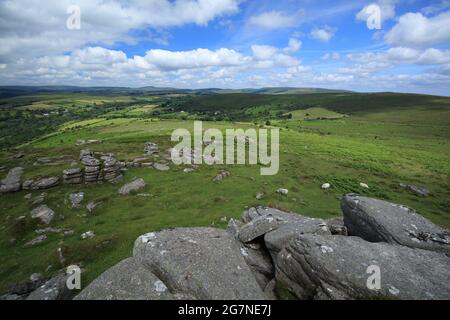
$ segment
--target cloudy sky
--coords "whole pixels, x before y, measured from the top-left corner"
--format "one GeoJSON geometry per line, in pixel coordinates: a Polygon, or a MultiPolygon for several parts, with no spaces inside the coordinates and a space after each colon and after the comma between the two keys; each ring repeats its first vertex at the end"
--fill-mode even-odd
{"type": "Polygon", "coordinates": [[[182,88],[201,88],[212,87],[231,88],[281,86],[339,88],[361,91],[388,91],[413,92],[450,95],[450,0],[378,0],[372,1],[320,0],[110,0],[0,0],[0,85],[70,85],[93,86],[168,86],[182,88]],[[79,6],[81,22],[79,30],[73,15],[72,5],[79,6]],[[374,19],[374,6],[380,9],[379,19],[374,19]]]}

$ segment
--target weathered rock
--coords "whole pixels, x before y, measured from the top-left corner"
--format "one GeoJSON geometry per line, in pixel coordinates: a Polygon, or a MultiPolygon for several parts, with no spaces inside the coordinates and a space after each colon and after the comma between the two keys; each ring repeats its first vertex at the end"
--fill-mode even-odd
{"type": "Polygon", "coordinates": [[[238,233],[238,238],[242,243],[247,243],[273,230],[278,228],[280,224],[276,218],[269,214],[261,216],[254,219],[250,222],[242,226],[238,233]]]}
{"type": "Polygon", "coordinates": [[[31,190],[32,185],[34,182],[34,180],[32,179],[29,179],[25,180],[22,184],[22,189],[25,190],[31,190]]]}
{"type": "Polygon", "coordinates": [[[196,171],[192,168],[186,168],[182,171],[185,173],[190,173],[196,171]]]}
{"type": "Polygon", "coordinates": [[[136,240],[134,250],[134,257],[141,262],[165,284],[171,292],[184,294],[199,299],[213,300],[218,299],[232,300],[239,299],[265,299],[264,294],[243,257],[240,251],[240,246],[230,233],[223,230],[208,228],[197,228],[187,229],[181,228],[143,235],[136,240]]]}
{"type": "Polygon", "coordinates": [[[79,192],[77,193],[71,193],[69,196],[70,201],[71,203],[71,207],[74,208],[80,208],[82,203],[84,199],[84,192],[79,192]]]}
{"type": "Polygon", "coordinates": [[[47,236],[44,234],[45,235],[41,235],[33,239],[25,244],[25,247],[28,247],[37,245],[47,240],[47,236]]]}
{"type": "Polygon", "coordinates": [[[46,282],[40,287],[31,293],[25,300],[71,300],[76,294],[78,290],[69,290],[66,284],[67,280],[67,275],[60,275],[51,279],[46,282]]]}
{"type": "Polygon", "coordinates": [[[131,182],[126,184],[119,189],[118,193],[122,195],[127,195],[134,191],[137,191],[142,189],[145,188],[146,184],[144,180],[141,178],[134,180],[131,182]]]}
{"type": "Polygon", "coordinates": [[[421,197],[426,197],[430,195],[430,191],[426,188],[424,187],[420,187],[413,185],[407,185],[404,187],[410,191],[415,194],[421,197]]]}
{"type": "Polygon", "coordinates": [[[48,177],[50,178],[45,178],[34,181],[31,185],[31,189],[34,190],[39,190],[48,189],[57,186],[59,183],[59,178],[57,177],[48,177]]]}
{"type": "Polygon", "coordinates": [[[156,154],[159,152],[159,149],[157,144],[150,142],[149,142],[144,145],[144,156],[148,156],[156,154]]]}
{"type": "Polygon", "coordinates": [[[97,278],[79,294],[73,300],[169,300],[184,299],[188,297],[182,296],[174,295],[168,290],[167,286],[150,271],[132,257],[126,259],[109,269],[97,278]]]}
{"type": "Polygon", "coordinates": [[[156,170],[161,171],[166,171],[170,170],[170,167],[168,165],[159,163],[154,163],[153,166],[156,170]]]}
{"type": "Polygon", "coordinates": [[[264,193],[260,192],[256,193],[256,198],[255,196],[256,200],[260,200],[264,197],[264,193]]]}
{"type": "Polygon", "coordinates": [[[83,177],[83,173],[81,169],[79,168],[71,168],[63,171],[63,183],[66,184],[78,184],[82,183],[83,177]]]}
{"type": "Polygon", "coordinates": [[[49,225],[53,219],[55,214],[53,210],[51,209],[46,205],[41,205],[31,211],[31,218],[36,219],[38,219],[41,223],[49,225]]]}
{"type": "Polygon", "coordinates": [[[321,190],[322,189],[326,190],[331,188],[331,184],[329,183],[325,183],[321,186],[321,190]]]}
{"type": "Polygon", "coordinates": [[[81,160],[85,157],[94,157],[94,152],[88,149],[85,149],[80,151],[79,160],[81,160]]]}
{"type": "Polygon", "coordinates": [[[408,207],[379,200],[350,194],[343,197],[341,203],[342,210],[344,214],[344,222],[350,235],[358,236],[370,242],[386,242],[394,244],[398,244],[410,247],[443,252],[450,253],[450,235],[448,231],[434,224],[413,210],[408,207]]]}
{"type": "Polygon", "coordinates": [[[100,165],[100,161],[97,159],[91,156],[86,156],[82,158],[81,161],[82,164],[88,167],[98,167],[100,165]]]}
{"type": "Polygon", "coordinates": [[[232,174],[228,171],[223,170],[219,172],[213,179],[213,181],[217,181],[215,182],[221,181],[225,178],[230,176],[232,174]]]}
{"type": "Polygon", "coordinates": [[[341,235],[346,236],[348,235],[348,231],[346,227],[345,226],[343,218],[334,218],[326,221],[326,223],[332,235],[341,235]]]}
{"type": "Polygon", "coordinates": [[[278,281],[286,286],[300,299],[450,299],[450,285],[448,281],[448,271],[450,267],[450,258],[443,254],[430,251],[390,245],[385,243],[370,243],[356,237],[312,235],[300,235],[291,241],[279,254],[276,263],[276,277],[278,281]],[[374,272],[369,270],[369,266],[379,266],[381,273],[381,286],[380,290],[369,289],[367,285],[369,276],[374,272]]]}
{"type": "Polygon", "coordinates": [[[20,190],[21,188],[21,177],[23,173],[23,168],[21,167],[17,167],[10,170],[7,175],[4,179],[0,181],[0,193],[5,193],[16,192],[20,190]]]}

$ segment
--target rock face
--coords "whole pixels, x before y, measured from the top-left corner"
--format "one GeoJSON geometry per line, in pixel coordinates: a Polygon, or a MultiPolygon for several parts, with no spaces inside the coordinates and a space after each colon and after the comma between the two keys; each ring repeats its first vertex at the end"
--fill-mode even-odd
{"type": "Polygon", "coordinates": [[[49,224],[50,224],[54,217],[55,212],[46,205],[41,205],[31,211],[31,218],[36,219],[38,219],[40,223],[48,225],[49,224]]]}
{"type": "Polygon", "coordinates": [[[4,179],[0,181],[0,193],[5,193],[16,192],[20,190],[21,188],[21,177],[23,173],[23,168],[21,167],[17,167],[10,170],[7,175],[4,179]]]}
{"type": "Polygon", "coordinates": [[[83,173],[81,169],[79,168],[71,168],[63,171],[63,183],[66,184],[74,185],[77,184],[81,184],[83,180],[83,173]]]}
{"type": "Polygon", "coordinates": [[[115,158],[108,156],[103,158],[103,179],[107,182],[111,183],[115,183],[121,180],[123,177],[121,173],[121,167],[122,167],[119,161],[118,162],[115,158]]]}
{"type": "Polygon", "coordinates": [[[163,282],[141,264],[132,257],[122,261],[102,274],[79,294],[75,298],[75,300],[167,300],[184,299],[189,297],[175,295],[170,292],[163,282]]]}
{"type": "Polygon", "coordinates": [[[135,179],[135,180],[131,182],[126,184],[119,189],[118,193],[122,195],[127,195],[134,191],[138,191],[144,188],[145,188],[146,184],[144,180],[141,178],[137,179],[135,179]]]}
{"type": "Polygon", "coordinates": [[[31,293],[25,300],[70,300],[74,297],[77,292],[76,290],[69,290],[66,284],[67,276],[63,275],[59,275],[49,280],[36,290],[31,293]]]}
{"type": "Polygon", "coordinates": [[[200,299],[212,300],[223,299],[227,300],[254,299],[266,299],[256,280],[241,254],[239,245],[232,235],[222,230],[207,228],[193,228],[191,229],[176,229],[147,234],[140,237],[135,241],[134,254],[135,259],[144,265],[160,279],[168,287],[171,292],[180,293],[200,299]]]}
{"type": "Polygon", "coordinates": [[[85,167],[84,175],[84,179],[85,183],[95,183],[101,180],[100,173],[100,161],[97,159],[91,156],[85,156],[81,161],[81,162],[85,167]]]}
{"type": "Polygon", "coordinates": [[[345,195],[342,200],[341,205],[344,216],[344,221],[350,235],[358,236],[367,241],[374,242],[386,242],[410,247],[442,252],[446,253],[450,253],[450,235],[448,231],[434,224],[408,207],[379,200],[353,195],[345,195]]]}
{"type": "Polygon", "coordinates": [[[356,237],[309,235],[300,235],[294,239],[280,252],[276,264],[276,274],[277,280],[285,284],[299,299],[434,299],[448,299],[450,295],[450,287],[448,283],[448,270],[450,270],[450,258],[445,255],[429,251],[378,243],[371,243],[356,237]],[[380,266],[381,274],[381,286],[379,290],[369,289],[367,283],[369,276],[367,270],[370,265],[380,266]]]}

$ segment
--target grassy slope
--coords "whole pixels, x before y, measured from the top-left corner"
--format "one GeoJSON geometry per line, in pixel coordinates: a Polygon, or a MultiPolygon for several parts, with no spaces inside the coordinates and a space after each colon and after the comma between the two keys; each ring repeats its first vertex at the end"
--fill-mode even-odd
{"type": "MultiPolygon", "coordinates": [[[[57,260],[56,248],[64,247],[67,263],[82,263],[86,270],[83,286],[120,260],[130,255],[134,239],[140,234],[170,227],[224,225],[219,219],[224,216],[237,218],[246,207],[259,204],[273,206],[311,216],[327,218],[340,215],[339,198],[343,193],[356,192],[409,205],[436,223],[449,227],[450,186],[449,181],[450,168],[449,127],[441,114],[446,111],[441,101],[431,102],[426,121],[419,116],[424,101],[416,99],[418,104],[387,111],[383,108],[376,108],[370,113],[357,111],[353,105],[346,107],[344,102],[336,102],[334,110],[353,115],[348,118],[334,121],[315,121],[279,120],[272,123],[281,127],[281,158],[279,175],[271,177],[261,177],[256,166],[203,166],[191,174],[183,173],[183,167],[174,167],[168,172],[159,172],[149,169],[131,169],[126,174],[125,181],[142,176],[148,184],[144,192],[152,195],[147,198],[134,195],[123,197],[116,196],[119,185],[65,186],[49,190],[48,204],[59,215],[52,225],[75,229],[75,235],[67,238],[50,234],[48,241],[34,248],[23,248],[23,244],[33,238],[36,227],[28,217],[26,226],[15,226],[15,218],[29,214],[31,208],[23,198],[26,192],[2,196],[0,207],[0,292],[12,283],[23,280],[35,272],[43,272],[50,263],[53,267],[49,274],[62,267],[57,260]],[[80,190],[86,193],[86,202],[92,200],[104,201],[92,216],[83,209],[70,210],[65,202],[69,194],[80,190]],[[432,196],[421,199],[399,187],[400,182],[427,186],[432,192],[432,196]],[[232,176],[219,183],[212,182],[212,177],[222,168],[230,169],[232,176]],[[83,241],[78,236],[87,230],[94,230],[97,235],[94,239],[83,241]],[[289,197],[278,196],[274,191],[280,187],[289,188],[289,197]],[[319,189],[323,182],[330,182],[334,187],[326,191],[319,189]],[[268,195],[260,201],[255,201],[255,193],[262,191],[268,195]],[[371,187],[368,191],[360,189],[359,182],[366,182],[371,187]],[[12,245],[9,241],[12,236],[19,240],[12,245]]],[[[104,143],[91,146],[96,151],[115,152],[120,159],[127,160],[141,156],[144,142],[151,141],[159,143],[163,151],[171,146],[168,137],[173,129],[192,126],[192,122],[125,119],[108,120],[101,119],[70,125],[75,129],[62,131],[23,147],[27,157],[18,161],[25,167],[25,178],[60,174],[68,165],[53,167],[32,167],[35,157],[69,155],[77,158],[80,148],[74,145],[77,139],[101,139],[104,143]]],[[[223,128],[252,125],[208,122],[209,126],[223,128]]],[[[1,154],[0,163],[9,167],[15,165],[6,154],[1,154]]]]}

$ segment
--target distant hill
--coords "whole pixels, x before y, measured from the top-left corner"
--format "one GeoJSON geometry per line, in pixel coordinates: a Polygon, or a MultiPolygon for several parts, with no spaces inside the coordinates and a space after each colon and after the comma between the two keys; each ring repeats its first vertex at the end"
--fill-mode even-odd
{"type": "Polygon", "coordinates": [[[167,87],[158,87],[148,86],[139,88],[119,87],[88,87],[66,86],[0,86],[0,98],[4,98],[43,93],[79,93],[105,95],[132,95],[163,94],[197,94],[201,95],[208,94],[221,94],[238,93],[261,94],[301,94],[324,93],[348,93],[352,91],[340,90],[333,90],[317,88],[302,88],[280,87],[263,88],[253,89],[249,88],[245,89],[224,89],[216,88],[194,89],[182,89],[167,87]]]}

